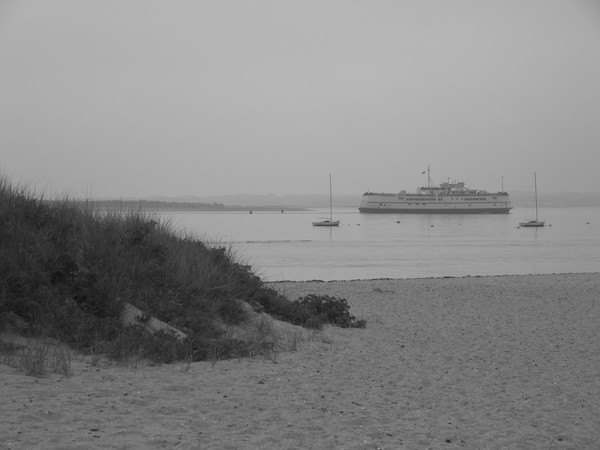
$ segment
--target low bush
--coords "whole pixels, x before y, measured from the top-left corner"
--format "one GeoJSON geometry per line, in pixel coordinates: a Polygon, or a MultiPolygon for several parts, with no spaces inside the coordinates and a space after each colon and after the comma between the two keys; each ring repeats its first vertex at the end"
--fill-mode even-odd
{"type": "Polygon", "coordinates": [[[350,313],[350,307],[346,299],[333,296],[310,294],[297,300],[297,304],[300,306],[300,310],[305,312],[308,316],[305,320],[308,325],[309,323],[311,328],[320,328],[325,322],[342,328],[364,328],[366,324],[365,320],[360,320],[350,313]]]}

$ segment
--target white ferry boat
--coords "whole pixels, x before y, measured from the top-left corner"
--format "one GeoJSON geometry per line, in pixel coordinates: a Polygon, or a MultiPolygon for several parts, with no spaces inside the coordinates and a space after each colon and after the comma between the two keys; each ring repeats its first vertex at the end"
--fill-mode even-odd
{"type": "Polygon", "coordinates": [[[397,193],[381,193],[367,192],[363,194],[359,212],[364,213],[409,213],[432,214],[508,214],[512,208],[508,192],[500,192],[492,193],[482,190],[467,189],[464,182],[444,182],[438,186],[432,185],[428,169],[428,186],[418,188],[416,193],[409,193],[404,190],[397,193]]]}

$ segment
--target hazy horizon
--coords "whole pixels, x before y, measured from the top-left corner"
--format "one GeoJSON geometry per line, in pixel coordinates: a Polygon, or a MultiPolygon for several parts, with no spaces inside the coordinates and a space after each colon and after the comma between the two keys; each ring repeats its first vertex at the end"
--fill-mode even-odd
{"type": "MultiPolygon", "coordinates": [[[[276,207],[291,208],[298,207],[302,208],[323,207],[329,207],[329,194],[262,194],[258,195],[252,194],[231,194],[229,195],[199,196],[178,196],[168,197],[159,195],[142,198],[113,198],[91,199],[101,201],[115,201],[132,202],[143,201],[173,203],[221,204],[228,207],[276,207]]],[[[543,193],[538,195],[539,204],[543,207],[551,206],[570,207],[600,207],[600,192],[594,193],[543,193]]],[[[358,208],[363,194],[354,194],[334,194],[333,208],[358,208]]],[[[512,207],[533,207],[534,193],[526,191],[516,191],[510,193],[512,207]]]]}
{"type": "Polygon", "coordinates": [[[456,179],[475,189],[532,192],[535,171],[540,193],[600,192],[600,126],[600,3],[594,0],[422,1],[301,1],[149,1],[0,0],[0,174],[47,194],[95,198],[133,198],[251,194],[322,194],[328,191],[328,173],[332,173],[335,194],[362,194],[365,190],[393,192],[428,184],[424,172],[429,164],[435,183],[456,179]]]}

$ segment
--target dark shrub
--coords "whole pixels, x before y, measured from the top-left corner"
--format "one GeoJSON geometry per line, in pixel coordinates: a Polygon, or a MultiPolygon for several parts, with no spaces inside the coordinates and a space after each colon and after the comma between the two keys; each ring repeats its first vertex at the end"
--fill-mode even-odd
{"type": "Polygon", "coordinates": [[[303,313],[309,316],[304,322],[312,328],[319,328],[325,323],[329,323],[344,328],[353,327],[364,328],[366,324],[364,320],[359,320],[349,312],[350,308],[346,299],[327,295],[322,295],[310,294],[297,300],[297,304],[304,310],[303,313]]]}

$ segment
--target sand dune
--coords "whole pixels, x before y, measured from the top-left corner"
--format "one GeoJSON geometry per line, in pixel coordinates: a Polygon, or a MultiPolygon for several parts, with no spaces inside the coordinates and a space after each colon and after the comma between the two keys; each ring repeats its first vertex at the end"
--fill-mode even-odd
{"type": "Polygon", "coordinates": [[[67,378],[54,375],[39,379],[22,375],[0,364],[0,448],[77,448],[328,449],[467,448],[530,449],[595,448],[600,440],[600,346],[598,336],[600,320],[600,274],[563,274],[557,275],[514,276],[336,282],[291,282],[271,284],[294,298],[309,293],[323,293],[347,298],[355,315],[367,320],[367,329],[341,329],[329,327],[316,334],[307,333],[296,352],[279,353],[273,360],[260,358],[151,367],[92,366],[89,360],[73,361],[74,374],[67,378]]]}

